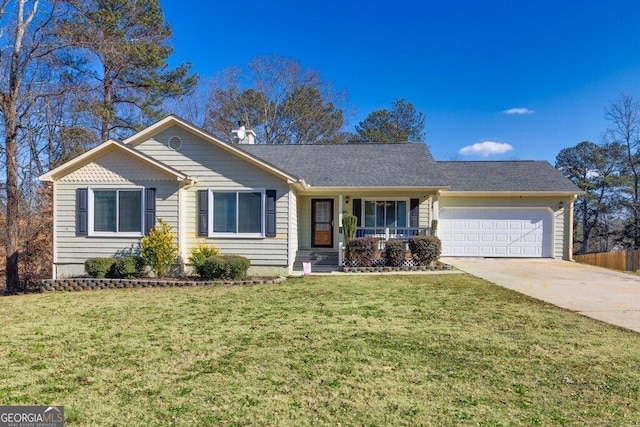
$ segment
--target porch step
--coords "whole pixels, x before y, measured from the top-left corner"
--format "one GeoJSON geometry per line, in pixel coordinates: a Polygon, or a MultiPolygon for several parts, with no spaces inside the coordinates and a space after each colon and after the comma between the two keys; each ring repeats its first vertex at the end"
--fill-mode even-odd
{"type": "Polygon", "coordinates": [[[293,267],[293,271],[302,272],[303,270],[303,262],[307,261],[311,262],[312,272],[329,272],[338,270],[338,252],[334,250],[299,250],[296,255],[296,258],[293,267]]]}

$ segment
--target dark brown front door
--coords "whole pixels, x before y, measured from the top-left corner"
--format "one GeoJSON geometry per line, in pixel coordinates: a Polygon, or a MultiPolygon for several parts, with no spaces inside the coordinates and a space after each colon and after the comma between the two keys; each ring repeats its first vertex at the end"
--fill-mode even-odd
{"type": "Polygon", "coordinates": [[[317,247],[333,247],[333,199],[312,199],[312,246],[317,247]]]}

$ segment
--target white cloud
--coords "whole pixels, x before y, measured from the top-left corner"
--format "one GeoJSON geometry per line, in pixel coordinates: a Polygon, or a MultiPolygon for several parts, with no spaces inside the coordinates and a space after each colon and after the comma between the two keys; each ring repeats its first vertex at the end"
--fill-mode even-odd
{"type": "Polygon", "coordinates": [[[514,108],[508,109],[503,111],[504,114],[509,115],[521,115],[532,114],[535,112],[532,110],[530,110],[527,108],[520,107],[522,108],[514,108]]]}
{"type": "Polygon", "coordinates": [[[472,145],[466,146],[460,149],[459,152],[462,155],[478,155],[482,157],[486,157],[490,155],[497,154],[501,154],[513,150],[513,147],[509,144],[505,143],[501,143],[489,141],[485,141],[480,143],[476,143],[472,145]]]}

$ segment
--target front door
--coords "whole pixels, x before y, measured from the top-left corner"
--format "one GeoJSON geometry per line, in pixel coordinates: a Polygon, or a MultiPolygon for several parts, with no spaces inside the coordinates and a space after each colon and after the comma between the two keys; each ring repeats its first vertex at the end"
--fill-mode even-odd
{"type": "Polygon", "coordinates": [[[312,246],[317,247],[333,247],[333,199],[312,199],[312,246]]]}

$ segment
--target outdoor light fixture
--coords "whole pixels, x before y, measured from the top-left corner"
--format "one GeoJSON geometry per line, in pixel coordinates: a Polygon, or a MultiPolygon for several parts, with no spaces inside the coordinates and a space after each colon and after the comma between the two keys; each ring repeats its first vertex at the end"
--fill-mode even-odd
{"type": "Polygon", "coordinates": [[[565,202],[561,201],[559,203],[559,209],[562,209],[564,207],[564,203],[565,202]]]}
{"type": "Polygon", "coordinates": [[[349,196],[346,196],[345,201],[346,204],[348,204],[350,200],[349,196]]]}

